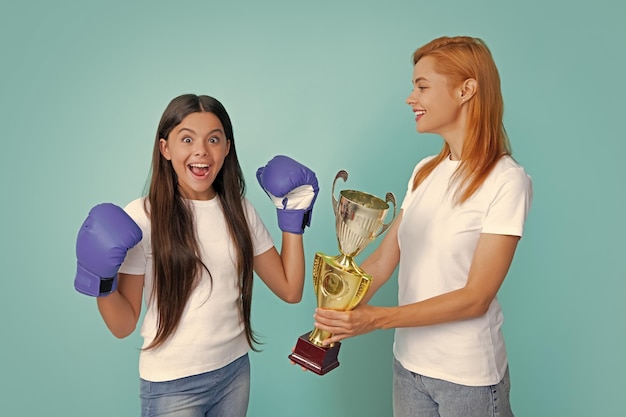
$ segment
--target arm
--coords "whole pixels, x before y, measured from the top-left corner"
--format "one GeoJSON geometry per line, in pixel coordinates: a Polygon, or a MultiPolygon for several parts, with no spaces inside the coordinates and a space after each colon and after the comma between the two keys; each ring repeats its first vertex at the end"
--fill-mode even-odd
{"type": "Polygon", "coordinates": [[[385,235],[381,243],[370,256],[369,255],[361,265],[361,268],[367,272],[373,279],[369,289],[362,302],[364,304],[370,300],[379,288],[387,282],[398,265],[400,253],[397,236],[399,226],[404,212],[401,209],[400,212],[385,235]]]}
{"type": "Polygon", "coordinates": [[[270,198],[276,207],[279,227],[282,231],[282,247],[280,256],[274,247],[253,259],[255,271],[268,287],[281,299],[290,303],[296,303],[301,300],[304,282],[304,253],[302,237],[305,227],[310,225],[313,207],[319,190],[315,173],[305,166],[288,157],[280,155],[270,160],[267,165],[258,169],[256,174],[259,184],[270,198]]]}
{"type": "Polygon", "coordinates": [[[303,291],[305,271],[304,252],[302,235],[292,234],[294,233],[282,232],[282,247],[280,256],[275,247],[254,258],[254,268],[256,273],[267,286],[280,298],[284,301],[290,303],[297,303],[301,300],[303,291]]]}
{"type": "Polygon", "coordinates": [[[135,329],[138,322],[141,310],[142,301],[144,276],[118,273],[118,287],[116,291],[104,297],[97,298],[98,309],[107,326],[114,336],[121,338],[129,336],[135,329]]]}
{"type": "Polygon", "coordinates": [[[130,216],[121,208],[111,203],[103,203],[92,208],[87,218],[82,224],[78,234],[76,247],[77,261],[77,271],[74,282],[76,290],[84,294],[97,297],[99,310],[107,326],[116,337],[122,338],[128,336],[135,328],[140,314],[143,285],[143,276],[122,274],[118,271],[129,250],[137,245],[142,239],[142,231],[130,216]]]}
{"type": "Polygon", "coordinates": [[[425,326],[478,317],[485,314],[503,282],[511,263],[519,240],[518,236],[487,234],[482,234],[479,239],[475,251],[465,287],[460,289],[409,305],[392,307],[376,307],[364,305],[348,312],[341,312],[317,309],[315,314],[316,326],[334,334],[325,342],[330,343],[378,329],[425,326]]]}

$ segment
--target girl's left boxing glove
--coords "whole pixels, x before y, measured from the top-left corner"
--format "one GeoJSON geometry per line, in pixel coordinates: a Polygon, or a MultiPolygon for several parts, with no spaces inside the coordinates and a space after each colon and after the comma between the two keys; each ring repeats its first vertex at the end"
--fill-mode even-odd
{"type": "Polygon", "coordinates": [[[319,190],[317,178],[313,171],[300,163],[286,156],[278,155],[269,161],[266,166],[262,167],[257,170],[256,176],[260,185],[272,200],[277,209],[278,221],[279,226],[282,231],[298,234],[303,234],[305,226],[310,226],[313,207],[319,190]]]}

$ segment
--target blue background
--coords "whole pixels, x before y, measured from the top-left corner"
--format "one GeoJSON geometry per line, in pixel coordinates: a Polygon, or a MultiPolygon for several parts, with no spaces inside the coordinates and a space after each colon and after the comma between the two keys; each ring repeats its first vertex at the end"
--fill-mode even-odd
{"type": "MultiPolygon", "coordinates": [[[[337,170],[345,169],[351,174],[345,186],[382,196],[390,190],[401,200],[414,163],[441,148],[441,138],[416,134],[413,115],[404,101],[411,89],[411,55],[415,48],[440,35],[472,35],[486,40],[500,70],[506,107],[505,122],[516,158],[534,179],[535,199],[514,263],[499,295],[505,314],[505,333],[510,357],[513,407],[519,417],[623,415],[625,325],[624,180],[626,74],[624,4],[607,0],[590,2],[542,1],[314,1],[146,2],[60,1],[4,1],[0,6],[0,116],[3,140],[0,154],[2,287],[0,296],[0,415],[86,417],[139,415],[137,358],[141,341],[137,333],[117,341],[104,326],[93,300],[73,291],[75,234],[91,206],[107,200],[122,206],[145,192],[153,138],[161,113],[172,97],[189,92],[212,95],[222,100],[233,120],[238,150],[248,185],[248,194],[279,244],[274,208],[255,182],[254,171],[276,154],[288,154],[316,170],[321,186],[311,229],[304,236],[309,269],[315,252],[337,253],[331,204],[331,184],[337,170]]],[[[309,274],[302,303],[284,305],[258,281],[253,302],[253,324],[265,342],[262,353],[253,353],[250,416],[391,416],[391,347],[394,331],[382,331],[345,341],[340,352],[341,366],[323,378],[290,365],[286,357],[298,336],[312,329],[315,300],[309,274]]],[[[396,286],[394,278],[372,300],[378,305],[396,304],[396,286]]]]}

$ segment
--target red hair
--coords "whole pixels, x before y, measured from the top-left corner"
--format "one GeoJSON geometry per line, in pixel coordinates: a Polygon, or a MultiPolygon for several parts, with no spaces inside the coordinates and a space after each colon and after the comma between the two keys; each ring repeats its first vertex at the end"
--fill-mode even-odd
{"type": "MultiPolygon", "coordinates": [[[[435,71],[447,77],[451,86],[457,87],[470,78],[476,80],[477,87],[474,95],[468,102],[468,117],[460,164],[453,178],[460,181],[456,193],[457,203],[462,203],[469,199],[483,183],[500,158],[511,153],[509,141],[503,123],[504,106],[500,86],[500,77],[491,53],[486,44],[481,39],[463,36],[437,38],[417,49],[413,54],[413,65],[424,57],[429,56],[435,61],[435,71]]],[[[434,158],[426,163],[414,176],[413,190],[430,174],[439,163],[449,156],[451,150],[445,141],[441,152],[434,158]]]]}

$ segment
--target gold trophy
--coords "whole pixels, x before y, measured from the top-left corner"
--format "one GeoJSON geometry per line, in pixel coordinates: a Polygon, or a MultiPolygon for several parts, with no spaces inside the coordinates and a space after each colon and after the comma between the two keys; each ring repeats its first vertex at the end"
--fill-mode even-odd
{"type": "MultiPolygon", "coordinates": [[[[340,191],[340,201],[336,201],[334,192],[336,181],[340,178],[347,182],[348,173],[342,170],[337,173],[332,186],[332,200],[336,223],[336,231],[340,253],[336,256],[329,256],[319,252],[315,254],[313,270],[313,281],[318,307],[344,311],[352,310],[362,301],[373,279],[360,268],[353,259],[371,242],[387,230],[396,215],[396,202],[394,194],[387,192],[385,201],[365,192],[350,190],[340,191]],[[394,204],[393,218],[387,223],[383,222],[389,208],[389,203],[394,204]]],[[[321,343],[332,334],[317,328],[299,337],[294,352],[288,356],[293,361],[321,376],[340,365],[337,358],[341,343],[337,342],[326,347],[321,343]]]]}

